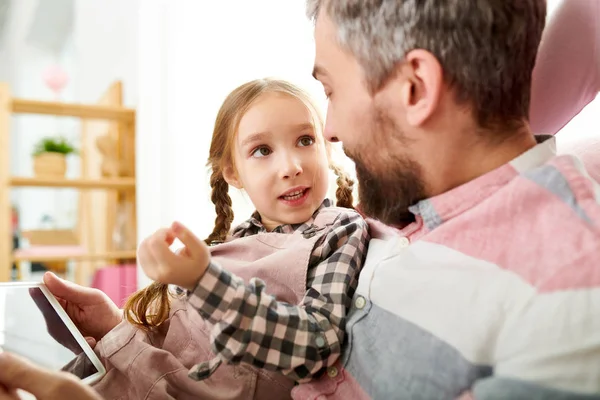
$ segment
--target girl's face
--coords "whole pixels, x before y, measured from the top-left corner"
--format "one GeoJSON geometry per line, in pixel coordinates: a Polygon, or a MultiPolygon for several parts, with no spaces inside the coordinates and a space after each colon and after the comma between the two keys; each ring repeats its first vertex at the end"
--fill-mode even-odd
{"type": "Polygon", "coordinates": [[[224,177],[230,185],[246,191],[261,217],[263,224],[269,231],[283,224],[295,224],[307,221],[324,200],[328,187],[328,158],[322,134],[315,129],[312,115],[302,101],[283,93],[267,93],[257,99],[241,119],[233,148],[235,168],[225,168],[224,177]]]}

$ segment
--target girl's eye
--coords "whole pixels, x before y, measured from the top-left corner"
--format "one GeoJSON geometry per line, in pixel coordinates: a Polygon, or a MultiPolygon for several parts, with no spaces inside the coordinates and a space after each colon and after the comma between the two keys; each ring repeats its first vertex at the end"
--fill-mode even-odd
{"type": "Polygon", "coordinates": [[[301,138],[300,138],[298,143],[302,146],[309,146],[313,144],[314,144],[315,140],[313,137],[309,136],[305,136],[301,138]]]}
{"type": "Polygon", "coordinates": [[[253,151],[252,156],[258,158],[264,157],[269,155],[270,153],[271,155],[271,150],[268,148],[263,146],[258,148],[253,151]]]}

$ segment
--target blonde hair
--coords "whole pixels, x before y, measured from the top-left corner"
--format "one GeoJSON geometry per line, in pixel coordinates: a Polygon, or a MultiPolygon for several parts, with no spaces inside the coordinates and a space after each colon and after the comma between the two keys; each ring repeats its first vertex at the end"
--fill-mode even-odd
{"type": "MultiPolygon", "coordinates": [[[[211,199],[215,207],[216,216],[214,229],[205,241],[209,244],[224,241],[229,233],[234,217],[228,184],[225,180],[223,174],[224,169],[234,165],[233,154],[233,146],[240,121],[243,116],[260,96],[269,93],[279,93],[288,95],[301,101],[307,108],[312,116],[314,128],[322,133],[323,125],[323,119],[314,103],[305,91],[287,81],[274,79],[261,79],[248,82],[238,87],[227,96],[219,110],[215,121],[207,165],[212,171],[210,179],[211,193],[211,199]]],[[[170,302],[168,285],[155,282],[146,288],[134,293],[127,301],[124,308],[124,313],[127,320],[134,325],[146,330],[157,327],[168,318],[170,310],[170,302]]],[[[341,207],[352,208],[353,204],[352,188],[355,182],[339,167],[330,162],[330,167],[337,176],[336,205],[341,207]]],[[[326,143],[328,154],[330,144],[326,143]]]]}

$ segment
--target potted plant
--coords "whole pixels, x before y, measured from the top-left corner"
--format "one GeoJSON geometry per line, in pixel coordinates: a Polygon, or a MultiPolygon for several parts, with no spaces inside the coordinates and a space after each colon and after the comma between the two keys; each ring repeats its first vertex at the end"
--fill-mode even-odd
{"type": "Polygon", "coordinates": [[[64,138],[60,137],[47,137],[40,140],[36,145],[33,152],[34,164],[34,175],[44,177],[64,177],[66,173],[66,156],[77,152],[73,145],[64,138]]]}

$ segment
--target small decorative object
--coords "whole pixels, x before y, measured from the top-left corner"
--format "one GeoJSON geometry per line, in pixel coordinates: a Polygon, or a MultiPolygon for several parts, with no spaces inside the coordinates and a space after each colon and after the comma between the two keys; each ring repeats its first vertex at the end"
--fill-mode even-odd
{"type": "Polygon", "coordinates": [[[101,169],[102,176],[112,177],[121,176],[130,176],[131,172],[119,161],[118,157],[117,142],[107,134],[97,138],[96,142],[96,146],[102,156],[101,169]]]}
{"type": "Polygon", "coordinates": [[[52,65],[43,72],[42,77],[44,81],[48,88],[54,92],[57,99],[64,88],[68,82],[68,76],[64,69],[58,65],[52,65]]]}
{"type": "Polygon", "coordinates": [[[66,173],[66,156],[70,154],[75,154],[76,150],[65,138],[55,138],[47,137],[39,141],[33,153],[34,161],[34,172],[37,177],[64,177],[66,173]]]}

